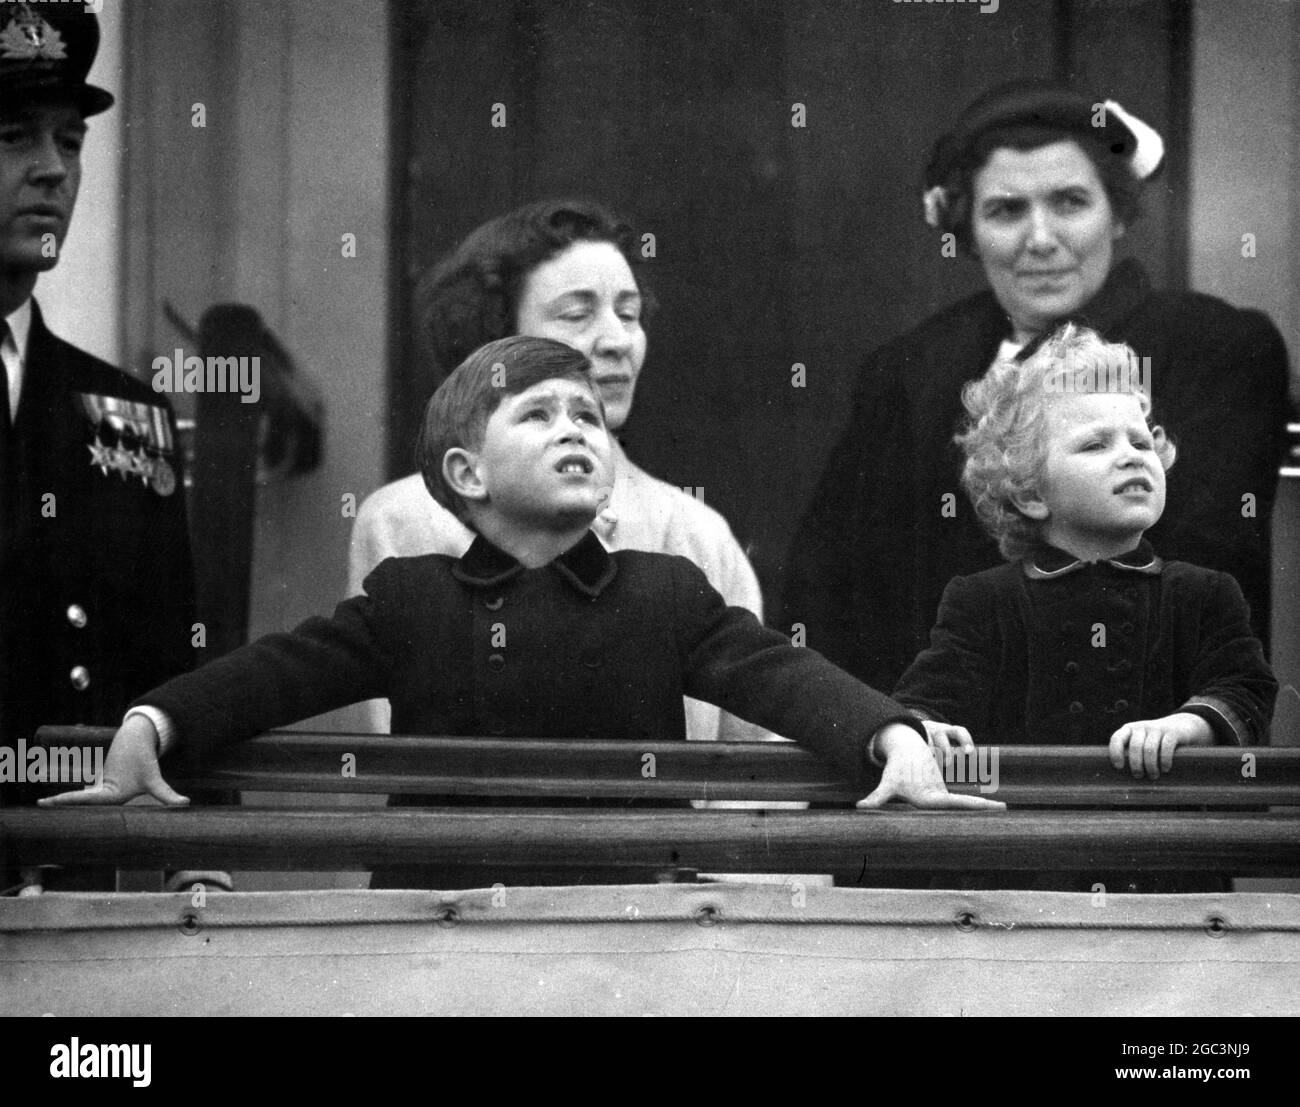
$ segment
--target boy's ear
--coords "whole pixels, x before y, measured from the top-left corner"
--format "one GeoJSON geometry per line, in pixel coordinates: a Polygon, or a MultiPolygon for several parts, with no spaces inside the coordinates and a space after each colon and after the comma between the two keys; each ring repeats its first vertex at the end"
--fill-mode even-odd
{"type": "Polygon", "coordinates": [[[463,499],[469,501],[482,501],[487,499],[487,490],[479,476],[477,455],[472,451],[459,447],[448,449],[443,458],[442,469],[444,479],[453,491],[463,499]]]}
{"type": "Polygon", "coordinates": [[[1016,494],[1011,497],[1012,502],[1017,509],[1028,518],[1040,521],[1046,520],[1050,513],[1047,505],[1038,496],[1037,491],[1032,489],[1025,493],[1016,494]]]}

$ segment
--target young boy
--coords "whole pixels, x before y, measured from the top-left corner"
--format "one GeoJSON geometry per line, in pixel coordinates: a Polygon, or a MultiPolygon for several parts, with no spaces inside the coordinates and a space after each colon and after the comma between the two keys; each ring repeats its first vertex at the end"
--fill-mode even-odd
{"type": "Polygon", "coordinates": [[[1095,332],[1067,324],[1022,363],[1001,362],[963,392],[969,423],[958,439],[967,456],[962,480],[979,516],[1010,564],[949,582],[929,645],[899,681],[894,696],[924,719],[936,750],[980,744],[1108,744],[1112,763],[1140,778],[1170,771],[1177,747],[1264,742],[1278,685],[1249,626],[1249,612],[1237,583],[1227,574],[1160,559],[1142,535],[1160,519],[1165,503],[1165,471],[1174,461],[1174,449],[1160,428],[1147,425],[1152,403],[1131,349],[1105,343],[1095,332]]]}
{"type": "Polygon", "coordinates": [[[424,482],[435,499],[464,518],[479,536],[460,559],[440,555],[386,560],[366,579],[366,594],[341,603],[331,619],[311,618],[291,633],[270,635],[141,697],[113,739],[100,787],[53,797],[54,804],[123,802],[145,792],[169,804],[186,803],[161,777],[157,756],[170,752],[193,772],[220,746],[353,702],[384,696],[391,699],[395,732],[652,739],[684,738],[683,694],[702,699],[810,746],[863,786],[880,765],[879,784],[858,806],[876,808],[895,796],[922,807],[1001,808],[979,797],[949,795],[916,719],[891,700],[853,679],[810,650],[795,647],[744,609],[727,607],[697,567],[682,557],[626,551],[609,554],[588,528],[607,497],[612,479],[610,442],[587,358],[567,345],[546,339],[513,336],[479,348],[449,377],[429,402],[419,448],[424,482]]]}

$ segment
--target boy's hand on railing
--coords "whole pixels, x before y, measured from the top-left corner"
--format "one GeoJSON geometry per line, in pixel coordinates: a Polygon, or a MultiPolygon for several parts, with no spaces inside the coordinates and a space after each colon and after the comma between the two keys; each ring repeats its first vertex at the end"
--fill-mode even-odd
{"type": "Polygon", "coordinates": [[[921,809],[1005,810],[1005,803],[981,797],[949,792],[930,748],[911,727],[901,724],[890,724],[881,729],[875,745],[885,762],[879,787],[855,806],[865,809],[881,807],[891,799],[901,799],[921,809]]]}
{"type": "Polygon", "coordinates": [[[1213,733],[1209,724],[1200,716],[1187,712],[1176,713],[1153,720],[1134,721],[1118,729],[1110,738],[1109,749],[1111,763],[1119,771],[1127,765],[1135,779],[1141,779],[1144,775],[1155,781],[1162,773],[1171,771],[1175,749],[1180,745],[1207,746],[1213,744],[1213,733]]]}
{"type": "Polygon", "coordinates": [[[155,727],[144,715],[130,715],[116,733],[105,760],[103,778],[95,785],[80,791],[67,792],[38,800],[40,806],[123,804],[140,795],[149,795],[167,805],[186,806],[190,801],[170,787],[162,777],[157,756],[159,739],[155,727]]]}

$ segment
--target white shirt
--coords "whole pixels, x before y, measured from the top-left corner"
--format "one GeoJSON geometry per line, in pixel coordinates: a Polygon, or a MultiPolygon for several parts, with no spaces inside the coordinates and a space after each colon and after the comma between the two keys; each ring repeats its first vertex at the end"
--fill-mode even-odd
{"type": "Polygon", "coordinates": [[[3,360],[8,378],[8,400],[11,419],[16,420],[19,404],[32,317],[32,301],[30,297],[5,319],[12,338],[6,338],[0,346],[0,356],[3,360]]]}

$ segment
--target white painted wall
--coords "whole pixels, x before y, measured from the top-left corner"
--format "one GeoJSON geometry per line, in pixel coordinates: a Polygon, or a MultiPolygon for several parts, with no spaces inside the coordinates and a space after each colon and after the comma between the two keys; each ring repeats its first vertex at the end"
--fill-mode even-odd
{"type": "MultiPolygon", "coordinates": [[[[1220,296],[1233,304],[1266,310],[1282,332],[1291,356],[1293,397],[1300,403],[1300,170],[1300,4],[1292,0],[1197,0],[1193,15],[1191,178],[1189,277],[1193,288],[1220,296]],[[1255,258],[1243,257],[1243,238],[1254,234],[1255,258]]],[[[1272,732],[1273,744],[1300,745],[1300,476],[1283,475],[1273,518],[1274,593],[1272,663],[1281,685],[1272,732]]]]}
{"type": "MultiPolygon", "coordinates": [[[[58,267],[41,277],[35,292],[50,329],[74,344],[114,364],[124,365],[120,320],[121,171],[122,167],[123,119],[119,105],[91,119],[83,156],[83,179],[74,216],[58,267]]],[[[101,46],[89,80],[121,99],[122,41],[122,13],[119,0],[107,0],[100,14],[101,46]]]]}
{"type": "Polygon", "coordinates": [[[1193,16],[1191,175],[1189,258],[1191,287],[1220,296],[1236,305],[1260,308],[1271,316],[1287,340],[1294,366],[1300,350],[1300,4],[1292,0],[1197,0],[1193,16]],[[1244,234],[1255,235],[1255,258],[1242,257],[1244,234]]]}

